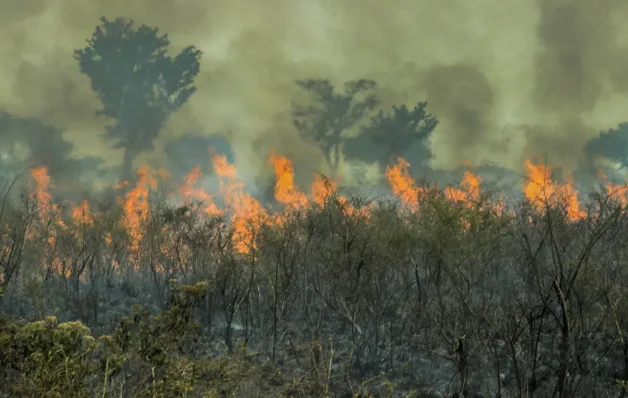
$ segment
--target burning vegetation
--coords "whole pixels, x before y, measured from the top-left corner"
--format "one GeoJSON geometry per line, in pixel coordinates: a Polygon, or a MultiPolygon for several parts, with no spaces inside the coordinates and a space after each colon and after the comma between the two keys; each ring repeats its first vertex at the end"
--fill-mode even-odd
{"type": "MultiPolygon", "coordinates": [[[[138,167],[136,181],[119,183],[116,203],[82,201],[73,205],[56,200],[45,166],[30,169],[27,194],[7,199],[2,220],[2,290],[11,294],[59,282],[65,291],[48,299],[69,301],[72,316],[98,329],[108,330],[99,306],[117,289],[138,290],[170,301],[154,319],[136,308],[133,322],[123,317],[114,334],[93,342],[84,324],[59,324],[51,318],[4,332],[1,349],[12,354],[15,367],[28,374],[28,358],[18,353],[25,338],[52,339],[66,345],[77,339],[91,342],[60,365],[86,378],[99,357],[111,361],[98,389],[124,389],[117,371],[129,377],[142,377],[124,364],[153,367],[165,395],[205,385],[205,392],[216,388],[199,382],[213,361],[193,360],[205,370],[180,386],[165,381],[186,358],[175,350],[190,349],[202,338],[222,340],[229,360],[239,363],[238,377],[268,392],[299,391],[307,396],[329,394],[330,389],[360,391],[350,380],[374,376],[385,368],[407,383],[397,389],[408,392],[420,381],[400,368],[418,359],[401,357],[401,346],[428,353],[438,345],[452,344],[454,355],[444,359],[459,380],[449,388],[465,392],[465,381],[479,376],[484,367],[469,364],[471,344],[488,344],[486,334],[499,333],[499,340],[521,345],[524,334],[542,346],[550,336],[540,332],[544,327],[527,312],[545,302],[536,316],[555,323],[563,342],[545,354],[569,370],[568,355],[576,358],[588,349],[572,342],[570,335],[591,334],[605,344],[618,344],[625,320],[616,308],[623,303],[621,287],[599,285],[610,272],[626,272],[598,261],[610,255],[608,245],[623,238],[614,231],[628,227],[625,190],[603,179],[602,189],[586,201],[568,180],[556,181],[549,167],[528,160],[523,181],[524,200],[517,205],[484,190],[481,177],[466,169],[459,185],[442,187],[418,183],[410,174],[408,161],[399,158],[385,170],[392,197],[375,201],[341,195],[335,182],[317,174],[307,194],[295,184],[292,161],[273,152],[268,158],[275,177],[273,204],[264,205],[246,190],[235,166],[215,152],[211,160],[220,185],[217,193],[203,190],[201,167],[194,167],[180,183],[172,182],[169,172],[138,167]],[[284,369],[291,354],[296,362],[310,356],[315,368],[297,367],[289,372],[300,380],[279,377],[275,385],[255,377],[271,377],[268,370],[242,350],[246,347],[266,354],[276,369],[284,369]],[[605,306],[579,314],[572,312],[575,291],[589,292],[589,282],[604,290],[605,306]],[[421,332],[417,327],[440,330],[442,335],[419,343],[409,339],[421,332]],[[334,373],[334,362],[357,361],[345,371],[349,381],[334,373]],[[502,265],[503,260],[524,262],[526,269],[502,265]],[[556,305],[568,318],[551,318],[556,305]],[[200,284],[177,287],[176,279],[200,284]],[[123,336],[139,339],[135,349],[123,336]],[[143,358],[147,344],[157,351],[143,358]],[[150,340],[145,333],[161,334],[160,340],[150,340]],[[616,329],[599,330],[607,322],[616,329]],[[162,191],[161,187],[176,186],[174,191],[162,191]],[[220,338],[211,331],[221,329],[220,338]]],[[[500,365],[515,378],[498,389],[533,389],[522,384],[541,369],[516,370],[522,359],[500,365]]],[[[558,367],[554,376],[534,388],[540,391],[569,379],[558,367]]],[[[359,388],[384,394],[387,387],[374,379],[359,388]]],[[[35,384],[17,383],[24,391],[35,391],[50,380],[33,378],[35,384]]],[[[37,292],[32,298],[42,317],[47,306],[37,292]]],[[[218,384],[232,393],[244,391],[242,385],[218,384]]],[[[86,389],[66,380],[65,388],[86,389]]],[[[429,373],[427,385],[440,377],[429,373]]],[[[505,349],[502,360],[507,362],[509,351],[505,349]]],[[[129,386],[126,394],[140,393],[129,386]]],[[[149,306],[154,299],[140,301],[149,306]]]]}
{"type": "MultiPolygon", "coordinates": [[[[337,183],[320,175],[315,175],[308,195],[295,186],[292,162],[288,158],[272,153],[269,159],[275,173],[274,198],[283,210],[265,208],[258,199],[247,193],[234,165],[229,163],[223,155],[213,154],[212,161],[216,174],[220,179],[220,194],[227,207],[221,209],[214,201],[215,194],[208,193],[199,184],[202,174],[200,166],[193,168],[186,176],[176,191],[167,194],[179,206],[196,209],[199,216],[221,219],[233,229],[232,243],[240,254],[250,254],[255,248],[256,233],[265,225],[282,225],[293,211],[303,211],[311,206],[324,207],[332,198],[342,205],[347,216],[355,211],[347,197],[338,194],[337,183]]],[[[491,197],[482,191],[482,178],[469,170],[465,171],[463,178],[458,187],[449,186],[439,191],[437,187],[418,184],[408,172],[409,162],[399,157],[397,162],[386,169],[386,177],[392,193],[408,212],[419,212],[422,202],[439,197],[454,205],[466,208],[485,209],[499,216],[504,216],[504,199],[491,197]]],[[[145,165],[137,169],[137,178],[133,187],[127,180],[117,185],[118,189],[128,188],[126,193],[118,197],[117,202],[120,207],[119,224],[130,241],[129,252],[137,256],[145,236],[145,228],[156,208],[151,199],[157,191],[159,181],[167,181],[171,176],[164,170],[152,170],[145,165]]],[[[37,167],[28,171],[33,181],[31,199],[36,204],[40,226],[45,228],[49,250],[54,251],[57,232],[68,230],[68,225],[84,228],[94,227],[92,206],[87,199],[69,207],[69,220],[64,215],[59,204],[54,203],[50,189],[53,188],[45,167],[37,167]]],[[[581,220],[587,216],[570,179],[562,183],[552,180],[550,167],[526,161],[527,175],[524,179],[524,192],[526,200],[539,212],[543,212],[546,206],[565,206],[569,221],[581,220]]],[[[626,196],[622,187],[604,180],[604,184],[609,195],[625,204],[626,196]]],[[[372,201],[361,209],[360,214],[367,217],[377,205],[377,201],[372,201]]],[[[29,232],[29,238],[36,239],[34,230],[29,232]]],[[[56,264],[61,264],[64,260],[56,258],[56,264]]]]}
{"type": "MultiPolygon", "coordinates": [[[[320,152],[332,177],[315,174],[309,187],[298,184],[292,159],[276,146],[262,165],[274,174],[271,200],[249,190],[243,174],[225,152],[205,151],[205,162],[178,162],[186,168],[197,163],[183,178],[145,164],[135,168],[139,155],[152,150],[160,130],[197,90],[194,80],[200,69],[201,51],[191,45],[170,57],[168,36],[123,18],[102,21],[84,47],[73,54],[100,102],[107,139],[124,152],[120,181],[107,199],[85,196],[73,203],[63,198],[72,184],[52,176],[65,162],[40,162],[0,190],[0,396],[136,397],[279,396],[289,397],[550,396],[562,397],[625,396],[628,388],[628,194],[624,186],[612,183],[600,170],[600,189],[580,193],[571,174],[532,159],[525,160],[519,196],[494,192],[474,166],[467,164],[458,184],[423,183],[416,179],[410,168],[430,169],[430,139],[439,122],[424,102],[381,109],[377,82],[366,79],[349,80],[339,89],[323,78],[295,81],[310,101],[290,104],[294,132],[320,152]],[[375,198],[343,190],[341,178],[348,162],[375,165],[389,194],[375,198]],[[416,157],[411,165],[403,156],[414,145],[416,157]],[[206,176],[216,180],[216,187],[207,188],[206,176]]],[[[428,91],[461,132],[457,154],[490,125],[487,117],[495,101],[488,77],[463,64],[433,69],[424,80],[428,91]],[[459,92],[478,100],[474,105],[455,97],[459,92]]],[[[625,141],[628,124],[592,140],[587,153],[625,163],[614,147],[625,141]]],[[[59,131],[28,134],[30,138],[48,134],[32,157],[41,160],[59,131]]],[[[1,114],[1,125],[38,127],[33,121],[7,124],[10,115],[1,114]]],[[[206,141],[191,139],[172,154],[181,157],[187,146],[206,141]]],[[[561,113],[565,127],[576,123],[561,113]]],[[[557,79],[538,80],[547,85],[557,79]]]]}

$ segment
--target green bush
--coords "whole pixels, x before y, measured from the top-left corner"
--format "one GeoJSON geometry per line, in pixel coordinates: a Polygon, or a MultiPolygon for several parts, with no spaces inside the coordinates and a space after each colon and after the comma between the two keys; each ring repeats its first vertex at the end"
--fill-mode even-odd
{"type": "Polygon", "coordinates": [[[15,397],[53,397],[132,396],[136,397],[237,396],[241,384],[250,376],[253,366],[248,362],[246,349],[236,350],[231,356],[213,360],[196,345],[199,335],[199,325],[191,321],[191,314],[207,291],[207,283],[177,287],[172,280],[172,295],[170,308],[157,316],[151,316],[136,306],[132,318],[123,317],[113,335],[106,335],[95,339],[88,328],[79,322],[58,323],[56,317],[48,317],[44,320],[20,324],[4,317],[0,318],[0,363],[3,373],[0,391],[15,397]]]}

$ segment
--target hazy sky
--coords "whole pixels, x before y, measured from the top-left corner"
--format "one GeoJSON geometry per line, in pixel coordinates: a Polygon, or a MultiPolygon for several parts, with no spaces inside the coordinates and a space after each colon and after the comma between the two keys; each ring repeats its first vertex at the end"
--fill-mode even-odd
{"type": "Polygon", "coordinates": [[[493,162],[520,170],[524,157],[546,155],[549,162],[573,165],[581,159],[582,146],[589,137],[628,118],[628,26],[618,22],[628,20],[628,2],[617,0],[592,1],[588,0],[262,0],[0,0],[0,69],[0,108],[18,115],[38,117],[64,130],[67,138],[75,144],[74,156],[95,155],[104,157],[111,166],[121,163],[121,153],[102,142],[103,121],[93,115],[99,103],[72,57],[72,51],[85,45],[100,17],[126,17],[158,28],[169,35],[175,50],[191,44],[205,51],[197,81],[198,92],[162,131],[154,152],[144,158],[154,163],[164,162],[163,144],[192,129],[208,132],[231,131],[239,166],[252,173],[268,157],[267,148],[293,157],[304,167],[325,171],[323,155],[300,139],[292,129],[288,112],[291,101],[300,97],[293,80],[314,77],[328,78],[339,84],[348,79],[371,78],[378,82],[384,106],[428,100],[428,109],[442,119],[433,139],[434,167],[452,168],[466,161],[476,163],[493,162]]]}

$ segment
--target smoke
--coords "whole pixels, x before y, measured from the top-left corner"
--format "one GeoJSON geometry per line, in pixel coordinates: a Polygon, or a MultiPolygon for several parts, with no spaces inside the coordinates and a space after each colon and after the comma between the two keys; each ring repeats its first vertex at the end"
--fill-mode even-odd
{"type": "Polygon", "coordinates": [[[586,140],[626,119],[628,76],[623,70],[628,60],[628,27],[619,23],[627,18],[628,6],[622,1],[556,0],[505,2],[496,0],[419,2],[411,0],[265,0],[167,0],[22,1],[0,0],[2,37],[11,39],[0,42],[0,109],[21,117],[32,117],[63,131],[64,139],[74,144],[66,157],[96,156],[112,167],[120,166],[123,154],[101,139],[105,121],[93,115],[100,104],[72,56],[73,50],[84,46],[101,16],[130,18],[169,34],[174,54],[187,45],[195,45],[204,52],[197,82],[198,92],[163,128],[152,152],[137,160],[163,165],[169,163],[166,148],[190,132],[228,134],[241,172],[258,175],[271,149],[294,158],[297,172],[327,171],[323,155],[295,133],[289,113],[292,100],[307,100],[293,81],[308,78],[327,78],[339,86],[346,80],[365,78],[377,80],[383,108],[427,100],[429,111],[442,119],[432,141],[433,167],[456,168],[463,160],[478,164],[490,162],[519,170],[525,156],[546,156],[549,162],[579,163],[586,140]]]}
{"type": "Polygon", "coordinates": [[[37,119],[16,117],[0,110],[0,139],[3,145],[0,149],[0,185],[9,181],[29,167],[43,165],[47,167],[49,173],[64,182],[56,187],[67,196],[72,197],[76,194],[81,194],[89,188],[99,187],[93,182],[108,183],[115,183],[115,170],[107,170],[102,168],[102,162],[100,158],[87,156],[79,159],[70,156],[73,149],[73,144],[63,139],[61,131],[42,124],[37,119]]]}
{"type": "MultiPolygon", "coordinates": [[[[211,172],[211,152],[224,155],[229,163],[234,163],[233,151],[229,143],[223,137],[207,137],[200,135],[191,134],[182,136],[166,148],[166,155],[170,161],[169,163],[175,165],[175,171],[182,171],[187,172],[198,165],[205,173],[211,172]]],[[[183,175],[179,175],[175,177],[183,177],[183,175]]]]}
{"type": "Polygon", "coordinates": [[[459,64],[451,66],[436,66],[430,69],[424,78],[422,86],[426,91],[428,103],[432,112],[440,118],[445,126],[445,133],[439,139],[449,144],[447,148],[449,154],[461,163],[473,159],[477,162],[477,153],[487,149],[497,152],[506,150],[498,141],[494,141],[495,121],[494,115],[495,95],[488,79],[480,70],[471,65],[459,64]]]}
{"type": "Polygon", "coordinates": [[[535,60],[536,75],[533,101],[541,123],[535,130],[528,132],[528,152],[539,155],[542,150],[547,157],[564,159],[568,163],[580,160],[587,141],[601,130],[611,127],[627,116],[612,102],[620,102],[620,109],[625,107],[625,97],[618,101],[616,97],[626,93],[628,80],[624,70],[628,62],[628,48],[625,41],[626,30],[621,31],[619,21],[626,16],[626,3],[614,0],[597,3],[582,1],[566,1],[562,0],[544,1],[539,0],[540,20],[537,30],[539,46],[535,60]],[[604,114],[608,115],[605,121],[601,120],[604,114]]]}

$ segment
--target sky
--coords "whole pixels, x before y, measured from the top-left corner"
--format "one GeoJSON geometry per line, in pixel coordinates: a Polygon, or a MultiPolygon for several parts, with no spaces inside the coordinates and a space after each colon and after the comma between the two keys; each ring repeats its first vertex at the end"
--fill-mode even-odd
{"type": "Polygon", "coordinates": [[[377,80],[382,109],[427,100],[429,109],[441,122],[432,138],[433,168],[454,169],[466,162],[477,165],[489,163],[521,171],[524,159],[541,157],[550,163],[574,168],[583,161],[586,140],[628,119],[628,23],[628,2],[617,0],[594,1],[586,0],[387,0],[89,0],[0,0],[0,109],[21,117],[33,117],[62,130],[65,138],[73,144],[70,157],[100,156],[108,166],[120,165],[123,154],[101,138],[105,122],[93,114],[101,105],[72,57],[73,49],[82,48],[101,18],[126,17],[169,34],[173,53],[191,44],[203,51],[196,95],[163,128],[153,150],[137,161],[167,168],[166,145],[190,131],[227,134],[234,147],[239,169],[254,175],[267,160],[270,150],[295,159],[296,166],[306,171],[328,172],[322,153],[295,133],[289,113],[292,101],[308,101],[294,82],[298,79],[325,78],[339,85],[348,80],[363,78],[377,80]]]}

